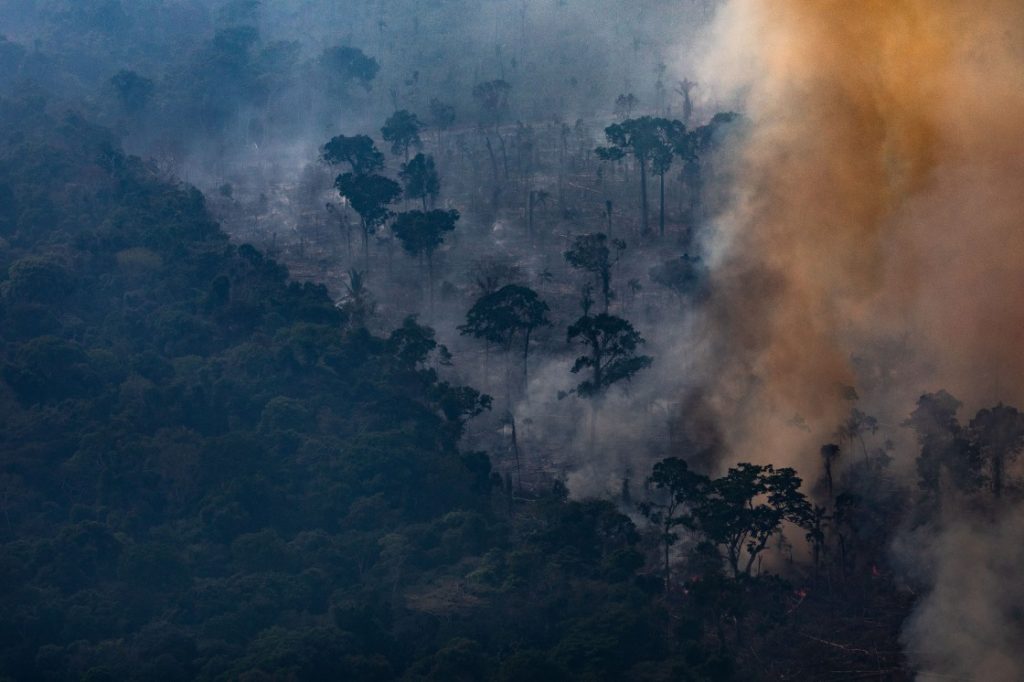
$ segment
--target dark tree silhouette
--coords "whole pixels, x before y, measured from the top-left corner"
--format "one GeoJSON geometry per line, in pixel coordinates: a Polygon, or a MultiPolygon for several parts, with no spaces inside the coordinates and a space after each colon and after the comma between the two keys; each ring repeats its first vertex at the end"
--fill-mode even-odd
{"type": "Polygon", "coordinates": [[[434,160],[432,156],[419,153],[402,166],[399,175],[405,186],[405,196],[410,199],[418,199],[422,201],[423,211],[428,210],[428,198],[432,204],[440,192],[440,180],[436,169],[434,160]]]}
{"type": "Polygon", "coordinates": [[[400,241],[404,250],[412,256],[423,259],[427,265],[430,296],[432,302],[433,296],[433,256],[438,247],[444,242],[444,235],[454,230],[460,215],[457,210],[439,210],[423,211],[416,210],[398,214],[392,226],[392,230],[400,241]]]}
{"type": "Polygon", "coordinates": [[[380,132],[384,140],[391,143],[392,153],[403,158],[407,164],[409,160],[409,150],[413,147],[420,148],[422,144],[420,133],[422,125],[416,115],[406,110],[400,110],[393,113],[386,121],[380,132]]]}
{"type": "Polygon", "coordinates": [[[438,146],[440,149],[441,143],[441,133],[453,125],[456,119],[455,107],[436,98],[432,98],[429,104],[430,114],[430,123],[436,132],[438,146]]]}
{"type": "Polygon", "coordinates": [[[691,471],[684,460],[673,457],[657,463],[649,480],[657,490],[663,491],[664,497],[663,501],[652,501],[641,504],[640,509],[645,517],[660,528],[660,537],[663,553],[664,571],[666,591],[671,589],[671,549],[680,538],[676,530],[679,526],[692,530],[696,528],[696,521],[692,512],[693,508],[707,493],[709,481],[706,477],[691,471]]]}
{"type": "Polygon", "coordinates": [[[595,398],[602,396],[609,387],[623,380],[629,380],[639,371],[650,366],[653,361],[652,357],[637,354],[639,347],[645,343],[641,335],[624,319],[604,313],[593,316],[585,309],[584,315],[571,325],[567,332],[567,342],[582,345],[588,352],[576,359],[571,370],[575,374],[587,368],[590,376],[574,388],[573,392],[582,397],[595,398]]]}
{"type": "Polygon", "coordinates": [[[923,395],[919,400],[916,408],[903,424],[915,430],[921,449],[916,461],[920,487],[930,498],[933,503],[940,504],[944,477],[958,489],[963,491],[976,489],[982,483],[982,462],[978,449],[959,422],[956,414],[962,403],[943,389],[937,392],[923,395]]]}
{"type": "Polygon", "coordinates": [[[686,134],[685,126],[681,122],[660,118],[654,119],[655,127],[655,132],[658,142],[651,156],[652,171],[659,177],[659,236],[664,237],[665,231],[665,176],[671,168],[679,142],[685,138],[686,134]]]}
{"type": "Polygon", "coordinates": [[[393,215],[387,207],[401,196],[401,189],[398,183],[386,177],[374,174],[362,174],[346,173],[336,177],[335,186],[341,196],[347,199],[352,207],[360,217],[363,238],[364,258],[368,266],[369,258],[369,237],[393,215]]]}
{"type": "Polygon", "coordinates": [[[322,160],[331,165],[349,164],[354,174],[368,174],[384,169],[384,156],[376,147],[372,139],[365,135],[348,136],[339,135],[327,142],[322,149],[322,160]]]}
{"type": "Polygon", "coordinates": [[[1001,404],[994,407],[980,410],[969,424],[970,437],[974,447],[988,467],[990,487],[993,496],[998,499],[1002,497],[1006,482],[1006,466],[1016,459],[1024,448],[1024,415],[1014,407],[1001,404]]]}
{"type": "Polygon", "coordinates": [[[344,90],[350,82],[355,81],[368,91],[379,70],[379,65],[376,60],[364,54],[360,49],[347,46],[336,46],[325,50],[321,55],[319,61],[321,66],[328,75],[329,80],[337,88],[344,90]]]}
{"type": "Polygon", "coordinates": [[[338,306],[348,317],[348,324],[350,328],[355,329],[365,328],[369,319],[375,314],[376,304],[366,285],[366,273],[353,268],[348,271],[348,281],[345,285],[345,296],[338,306]]]}
{"type": "Polygon", "coordinates": [[[653,170],[663,177],[670,167],[675,143],[685,134],[685,127],[679,122],[666,119],[644,116],[608,126],[605,130],[608,147],[599,147],[595,150],[600,160],[617,161],[629,156],[633,157],[640,171],[641,189],[641,226],[644,234],[649,234],[647,177],[649,170],[653,170]]]}
{"type": "Polygon", "coordinates": [[[726,475],[711,482],[694,512],[700,531],[712,542],[722,548],[734,576],[751,573],[757,558],[765,549],[770,538],[780,531],[782,521],[789,521],[801,527],[809,526],[813,511],[805,496],[799,491],[801,480],[790,467],[777,469],[770,465],[741,464],[729,469],[726,475]],[[746,561],[740,565],[745,555],[746,561]]]}
{"type": "Polygon", "coordinates": [[[508,352],[516,336],[521,335],[523,339],[523,371],[524,383],[528,375],[527,367],[531,336],[534,330],[539,327],[552,325],[547,316],[549,307],[532,288],[511,284],[490,293],[486,293],[477,300],[468,312],[466,323],[458,328],[461,334],[474,336],[499,345],[508,352]]]}
{"type": "Polygon", "coordinates": [[[478,102],[480,117],[480,128],[484,132],[485,142],[491,161],[494,183],[492,198],[492,204],[495,208],[501,193],[501,184],[498,173],[498,166],[491,140],[492,133],[497,139],[501,148],[505,178],[508,179],[508,165],[507,154],[504,139],[500,132],[500,128],[503,118],[509,107],[508,101],[511,87],[506,81],[498,79],[479,83],[472,88],[472,96],[478,102]]]}
{"type": "Polygon", "coordinates": [[[576,236],[571,248],[563,254],[566,261],[574,268],[591,274],[600,288],[602,296],[604,312],[608,312],[609,306],[615,295],[611,287],[612,271],[626,247],[625,242],[617,239],[608,240],[607,236],[602,233],[596,233],[576,236]]]}

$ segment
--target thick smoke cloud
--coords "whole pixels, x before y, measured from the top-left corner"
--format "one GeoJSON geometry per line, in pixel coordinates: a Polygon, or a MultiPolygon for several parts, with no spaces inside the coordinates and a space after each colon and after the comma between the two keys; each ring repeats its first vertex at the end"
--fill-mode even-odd
{"type": "MultiPolygon", "coordinates": [[[[750,118],[749,133],[737,155],[739,185],[733,210],[721,220],[707,246],[716,263],[715,299],[707,320],[710,344],[722,350],[707,370],[710,403],[717,411],[731,457],[793,464],[805,472],[815,471],[817,446],[827,440],[849,405],[842,397],[842,386],[855,386],[864,403],[888,426],[899,425],[919,394],[943,387],[964,400],[968,414],[983,405],[1024,400],[1024,237],[1024,203],[1020,198],[1024,168],[1024,6],[1016,0],[949,0],[777,1],[731,0],[719,13],[702,80],[717,83],[750,118]]],[[[904,633],[910,658],[923,671],[973,679],[1022,679],[1020,615],[1007,612],[1004,591],[1020,565],[1005,549],[1019,545],[1019,514],[1004,508],[1000,523],[934,520],[921,537],[904,538],[899,554],[911,564],[935,567],[919,577],[930,587],[904,633]]],[[[896,453],[905,471],[913,461],[913,449],[896,453]]]]}
{"type": "MultiPolygon", "coordinates": [[[[709,322],[727,351],[714,372],[720,409],[736,409],[734,446],[775,443],[770,452],[788,451],[834,427],[844,407],[840,387],[860,384],[851,355],[868,355],[883,341],[899,337],[913,351],[914,361],[890,390],[907,391],[899,399],[942,386],[964,399],[969,409],[985,402],[1020,400],[1024,370],[1024,281],[1019,275],[1024,242],[1020,237],[1024,208],[1018,197],[1024,162],[1019,126],[1024,117],[1024,7],[1014,1],[957,2],[802,2],[758,3],[738,0],[723,7],[705,70],[734,94],[753,122],[738,161],[740,184],[734,210],[721,221],[710,246],[717,264],[717,298],[709,322]],[[812,428],[810,432],[784,427],[797,414],[812,428]]],[[[867,398],[887,402],[898,396],[875,395],[867,398]]]]}

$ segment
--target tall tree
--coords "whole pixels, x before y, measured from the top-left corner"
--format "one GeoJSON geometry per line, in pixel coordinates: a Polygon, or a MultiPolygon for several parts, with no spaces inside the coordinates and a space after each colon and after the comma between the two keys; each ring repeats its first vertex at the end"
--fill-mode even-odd
{"type": "Polygon", "coordinates": [[[681,122],[661,118],[654,119],[655,133],[658,143],[651,156],[652,171],[659,177],[659,236],[664,238],[665,230],[665,176],[671,168],[675,156],[675,152],[681,140],[685,140],[686,132],[685,126],[681,122]]]}
{"type": "Polygon", "coordinates": [[[1001,498],[1005,485],[1007,465],[1017,458],[1024,449],[1024,415],[1014,407],[1001,404],[994,407],[980,410],[971,421],[968,428],[975,448],[987,465],[991,492],[996,499],[1001,498]]]}
{"type": "Polygon", "coordinates": [[[497,139],[501,148],[505,178],[508,179],[508,160],[504,139],[501,134],[500,129],[503,119],[509,108],[509,95],[512,87],[505,80],[497,79],[476,84],[472,90],[472,96],[478,102],[480,119],[480,129],[484,132],[485,141],[491,161],[494,180],[494,186],[492,196],[492,204],[495,208],[501,193],[501,184],[498,173],[498,166],[491,140],[492,133],[497,139]]]}
{"type": "Polygon", "coordinates": [[[392,229],[406,252],[425,261],[427,265],[430,297],[433,301],[433,256],[437,249],[444,241],[444,235],[454,230],[460,215],[456,210],[435,210],[426,211],[415,210],[398,214],[393,224],[392,229]]]}
{"type": "Polygon", "coordinates": [[[671,590],[671,549],[679,539],[676,529],[682,526],[690,530],[697,528],[693,510],[707,492],[709,481],[706,477],[691,471],[684,460],[673,457],[658,462],[654,467],[650,480],[656,489],[662,491],[664,497],[662,501],[648,501],[640,505],[641,512],[653,523],[659,526],[662,547],[666,592],[671,590]]]}
{"type": "Polygon", "coordinates": [[[614,292],[611,287],[612,271],[626,247],[625,243],[621,240],[613,239],[609,241],[606,235],[602,233],[578,235],[574,241],[572,247],[563,254],[566,261],[574,268],[591,274],[600,288],[603,301],[603,311],[607,313],[611,302],[614,298],[614,292]]]}
{"type": "Polygon", "coordinates": [[[649,233],[649,218],[647,180],[647,175],[653,164],[658,163],[656,169],[663,169],[661,178],[671,164],[671,156],[674,152],[672,142],[680,138],[685,129],[680,122],[646,116],[610,125],[605,130],[608,146],[599,147],[595,150],[600,160],[617,161],[631,155],[636,163],[640,172],[641,186],[641,226],[644,234],[649,233]]]}
{"type": "Polygon", "coordinates": [[[401,189],[397,182],[386,177],[374,174],[365,174],[345,173],[336,177],[335,186],[341,196],[347,199],[360,218],[364,250],[364,260],[368,266],[369,260],[369,237],[393,215],[388,207],[401,195],[401,189]]]}
{"type": "Polygon", "coordinates": [[[420,148],[422,144],[420,133],[422,125],[416,115],[406,110],[397,110],[389,117],[381,129],[381,133],[384,140],[390,142],[392,153],[398,156],[402,156],[405,162],[409,163],[409,150],[413,147],[420,148]]]}
{"type": "Polygon", "coordinates": [[[982,483],[982,461],[977,447],[957,418],[957,412],[963,403],[944,390],[921,396],[915,409],[903,424],[915,430],[921,450],[916,461],[920,487],[934,504],[941,504],[944,479],[960,490],[974,490],[982,483]]]}
{"type": "Polygon", "coordinates": [[[440,149],[441,145],[441,133],[453,125],[456,119],[455,107],[436,98],[432,98],[429,105],[430,113],[430,123],[436,132],[438,148],[440,149]]]}
{"type": "Polygon", "coordinates": [[[571,391],[582,397],[597,398],[603,395],[609,387],[623,380],[629,380],[639,371],[650,366],[654,360],[650,357],[638,354],[638,349],[646,342],[627,320],[604,313],[592,316],[585,308],[584,315],[571,325],[567,332],[567,342],[584,346],[586,353],[575,360],[571,370],[575,374],[585,369],[589,371],[589,376],[571,391]]]}
{"type": "Polygon", "coordinates": [[[365,328],[369,319],[375,314],[376,304],[366,285],[366,273],[352,268],[347,273],[349,281],[345,285],[345,298],[338,304],[338,308],[348,315],[348,324],[351,329],[360,329],[365,328]]]}
{"type": "Polygon", "coordinates": [[[532,332],[538,328],[552,325],[547,316],[549,308],[533,289],[523,286],[511,284],[489,293],[485,293],[478,299],[467,313],[466,323],[458,328],[461,334],[469,335],[499,344],[506,352],[510,349],[517,335],[521,335],[523,340],[522,356],[524,383],[528,376],[528,357],[532,332]]]}
{"type": "Polygon", "coordinates": [[[422,201],[423,211],[428,210],[428,197],[433,203],[440,191],[440,180],[435,165],[433,156],[419,153],[403,165],[399,174],[405,185],[405,196],[410,199],[418,199],[422,201]]]}
{"type": "Polygon", "coordinates": [[[734,576],[742,574],[750,575],[758,557],[765,549],[771,537],[780,531],[783,521],[789,521],[801,527],[809,527],[813,511],[810,504],[800,490],[801,480],[791,468],[776,469],[771,465],[740,464],[729,469],[725,476],[712,481],[694,511],[698,528],[712,542],[722,548],[734,576]]]}

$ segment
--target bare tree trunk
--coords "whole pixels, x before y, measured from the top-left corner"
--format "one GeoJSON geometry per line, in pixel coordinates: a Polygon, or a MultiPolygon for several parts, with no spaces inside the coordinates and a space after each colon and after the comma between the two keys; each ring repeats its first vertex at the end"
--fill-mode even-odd
{"type": "Polygon", "coordinates": [[[663,238],[665,234],[665,182],[664,173],[659,176],[660,180],[660,201],[659,224],[659,236],[663,238]]]}
{"type": "Polygon", "coordinates": [[[649,231],[648,216],[647,176],[646,167],[646,162],[642,159],[639,160],[641,183],[641,226],[643,235],[647,235],[649,231]]]}
{"type": "Polygon", "coordinates": [[[491,162],[494,182],[494,185],[492,195],[492,208],[497,209],[498,199],[500,195],[500,181],[497,161],[489,135],[485,134],[485,141],[491,162]]]}
{"type": "Polygon", "coordinates": [[[434,273],[432,252],[428,252],[426,256],[428,273],[429,304],[432,317],[434,313],[434,273]]]}
{"type": "Polygon", "coordinates": [[[511,411],[509,413],[509,417],[511,428],[511,434],[514,459],[516,468],[518,489],[521,494],[522,491],[522,484],[521,471],[520,454],[518,444],[516,424],[515,418],[511,411]]]}
{"type": "Polygon", "coordinates": [[[361,223],[363,239],[364,263],[364,267],[368,272],[370,268],[369,255],[369,229],[365,219],[361,219],[361,223]]]}

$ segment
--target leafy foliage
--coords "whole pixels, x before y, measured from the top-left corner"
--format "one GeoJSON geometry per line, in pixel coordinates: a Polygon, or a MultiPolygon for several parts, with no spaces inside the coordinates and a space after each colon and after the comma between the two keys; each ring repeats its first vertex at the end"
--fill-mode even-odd
{"type": "Polygon", "coordinates": [[[621,381],[630,379],[639,371],[650,366],[654,360],[650,357],[636,353],[645,340],[625,319],[603,313],[594,316],[586,313],[568,328],[567,340],[582,345],[588,354],[577,357],[571,369],[574,374],[588,368],[591,376],[576,386],[574,392],[581,396],[590,398],[600,396],[611,386],[621,381]]]}

